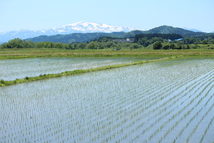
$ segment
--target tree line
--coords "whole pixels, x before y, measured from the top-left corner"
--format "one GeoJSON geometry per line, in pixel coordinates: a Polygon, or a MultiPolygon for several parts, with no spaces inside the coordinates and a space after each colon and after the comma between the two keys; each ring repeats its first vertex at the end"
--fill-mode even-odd
{"type": "Polygon", "coordinates": [[[79,49],[99,49],[110,48],[113,50],[124,48],[136,49],[140,48],[144,47],[143,46],[136,43],[127,43],[123,42],[117,43],[119,42],[109,41],[111,40],[104,42],[93,41],[86,43],[71,43],[67,44],[63,43],[45,42],[37,42],[27,41],[17,38],[11,40],[6,43],[4,43],[1,45],[0,46],[1,49],[5,49],[20,48],[51,48],[68,49],[72,50],[79,49]]]}
{"type": "Polygon", "coordinates": [[[121,40],[114,40],[119,38],[105,37],[99,38],[86,43],[68,43],[70,44],[65,43],[43,42],[35,42],[24,40],[17,38],[11,40],[6,43],[1,44],[0,47],[2,49],[6,49],[6,48],[10,49],[15,48],[55,48],[72,50],[79,49],[104,49],[109,48],[113,50],[118,50],[122,48],[131,49],[147,48],[160,49],[188,49],[192,48],[197,49],[199,44],[214,44],[214,36],[200,37],[191,37],[183,38],[181,35],[177,34],[139,34],[132,38],[135,40],[132,42],[121,42],[121,40]]]}

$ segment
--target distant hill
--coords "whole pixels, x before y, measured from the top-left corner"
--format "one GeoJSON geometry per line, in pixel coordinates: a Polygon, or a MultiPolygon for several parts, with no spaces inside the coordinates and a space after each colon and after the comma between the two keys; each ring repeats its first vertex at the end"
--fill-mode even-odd
{"type": "Polygon", "coordinates": [[[196,32],[188,30],[183,29],[181,28],[177,28],[170,26],[164,26],[166,25],[158,27],[148,30],[149,31],[145,31],[145,33],[155,33],[168,34],[173,33],[182,35],[184,37],[189,37],[202,36],[207,34],[208,33],[200,32],[196,32]]]}
{"type": "Polygon", "coordinates": [[[69,43],[78,43],[82,42],[84,43],[89,42],[93,40],[98,39],[102,37],[110,37],[123,38],[123,35],[127,34],[124,32],[114,32],[112,33],[75,33],[71,34],[61,35],[57,34],[59,35],[48,36],[44,35],[33,38],[26,39],[24,40],[29,40],[35,42],[42,42],[46,41],[53,42],[58,43],[56,42],[69,43]]]}
{"type": "Polygon", "coordinates": [[[126,36],[133,36],[137,34],[155,34],[153,33],[160,34],[179,34],[183,36],[184,37],[193,37],[206,36],[213,35],[214,32],[212,33],[199,32],[188,30],[180,28],[169,26],[163,25],[165,26],[160,26],[149,30],[147,31],[141,31],[137,30],[126,33],[126,36]]]}

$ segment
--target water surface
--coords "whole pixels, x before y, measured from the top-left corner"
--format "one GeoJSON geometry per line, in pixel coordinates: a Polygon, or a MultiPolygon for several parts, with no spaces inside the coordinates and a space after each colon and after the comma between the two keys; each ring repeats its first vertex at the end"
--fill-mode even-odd
{"type": "Polygon", "coordinates": [[[177,60],[151,63],[120,68],[72,76],[63,77],[21,84],[0,88],[0,127],[1,131],[0,138],[2,142],[82,142],[90,143],[99,142],[133,142],[137,143],[148,142],[158,142],[162,143],[171,142],[175,142],[206,143],[214,141],[213,133],[214,125],[214,98],[214,61],[209,59],[201,59],[199,60],[177,60]]]}
{"type": "Polygon", "coordinates": [[[107,58],[103,57],[99,58],[93,58],[87,57],[89,58],[43,58],[23,59],[14,59],[0,60],[0,69],[1,67],[0,74],[0,79],[7,80],[15,80],[16,78],[21,79],[27,77],[40,76],[38,75],[45,74],[49,74],[60,73],[66,71],[70,71],[80,69],[85,69],[92,68],[109,65],[125,63],[129,62],[133,62],[137,60],[146,60],[149,58],[137,58],[133,57],[115,58],[107,58]]]}

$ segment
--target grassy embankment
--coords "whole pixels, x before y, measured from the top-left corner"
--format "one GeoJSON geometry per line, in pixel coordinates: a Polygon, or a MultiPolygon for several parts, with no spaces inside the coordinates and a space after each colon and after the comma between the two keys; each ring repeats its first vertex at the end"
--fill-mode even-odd
{"type": "Polygon", "coordinates": [[[174,59],[180,57],[187,57],[191,56],[198,57],[210,56],[213,57],[214,55],[214,50],[209,49],[181,50],[143,50],[139,49],[137,50],[133,50],[123,49],[119,51],[113,51],[109,49],[97,50],[73,50],[53,49],[1,49],[0,52],[0,59],[9,59],[28,58],[49,57],[75,57],[98,56],[110,56],[114,57],[121,56],[133,56],[152,57],[157,59],[144,61],[139,61],[131,63],[122,64],[107,66],[100,67],[91,69],[81,70],[68,71],[56,74],[46,74],[34,77],[27,77],[23,79],[17,79],[13,81],[10,81],[0,80],[0,86],[5,86],[34,81],[45,79],[53,78],[57,77],[66,76],[84,73],[110,69],[115,68],[123,67],[127,66],[147,63],[152,62],[169,59],[174,59]]]}
{"type": "Polygon", "coordinates": [[[160,57],[167,56],[185,55],[194,56],[200,56],[202,55],[207,56],[211,55],[212,57],[214,54],[214,50],[212,49],[200,49],[180,50],[160,50],[140,49],[131,50],[127,49],[122,49],[118,51],[113,51],[110,49],[89,50],[75,50],[55,49],[48,49],[42,48],[44,49],[38,49],[34,48],[30,49],[26,49],[0,49],[0,59],[8,59],[27,58],[47,57],[74,57],[101,56],[162,56],[160,57]]]}

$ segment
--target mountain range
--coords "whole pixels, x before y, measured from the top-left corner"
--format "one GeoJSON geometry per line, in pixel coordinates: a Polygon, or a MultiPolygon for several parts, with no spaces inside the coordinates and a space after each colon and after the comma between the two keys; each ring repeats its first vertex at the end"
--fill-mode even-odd
{"type": "Polygon", "coordinates": [[[89,42],[93,40],[98,39],[102,37],[107,37],[122,38],[126,38],[133,37],[138,34],[152,34],[156,33],[167,34],[172,34],[172,33],[181,35],[183,37],[198,37],[205,36],[214,35],[214,34],[210,33],[196,32],[191,31],[180,28],[176,28],[171,26],[165,26],[167,25],[163,26],[162,26],[151,29],[147,31],[135,30],[128,32],[120,32],[104,33],[98,32],[100,33],[78,33],[66,34],[62,35],[62,34],[48,36],[44,35],[32,38],[26,39],[34,42],[42,42],[46,41],[53,42],[72,43],[87,42],[89,42]]]}
{"type": "Polygon", "coordinates": [[[102,32],[106,33],[117,32],[123,31],[124,32],[128,32],[133,30],[137,30],[134,28],[128,27],[114,26],[105,24],[101,24],[89,22],[77,22],[77,23],[65,25],[60,27],[43,30],[26,30],[12,31],[0,33],[0,43],[5,42],[6,42],[11,39],[17,38],[24,39],[35,37],[42,35],[47,35],[47,36],[59,34],[63,34],[80,33],[91,33],[102,32]]]}
{"type": "Polygon", "coordinates": [[[65,25],[60,27],[50,29],[33,31],[31,30],[23,30],[0,33],[0,43],[6,42],[11,39],[17,38],[29,40],[36,42],[41,42],[45,41],[56,42],[68,43],[75,42],[88,42],[92,40],[97,39],[101,37],[107,37],[105,36],[120,38],[133,37],[137,34],[143,34],[160,33],[165,34],[174,33],[182,35],[183,37],[187,37],[206,36],[212,34],[213,36],[213,33],[205,33],[195,29],[191,30],[183,29],[165,25],[148,30],[138,30],[134,28],[128,27],[113,26],[111,25],[94,23],[90,22],[77,22],[77,23],[65,25]]]}

